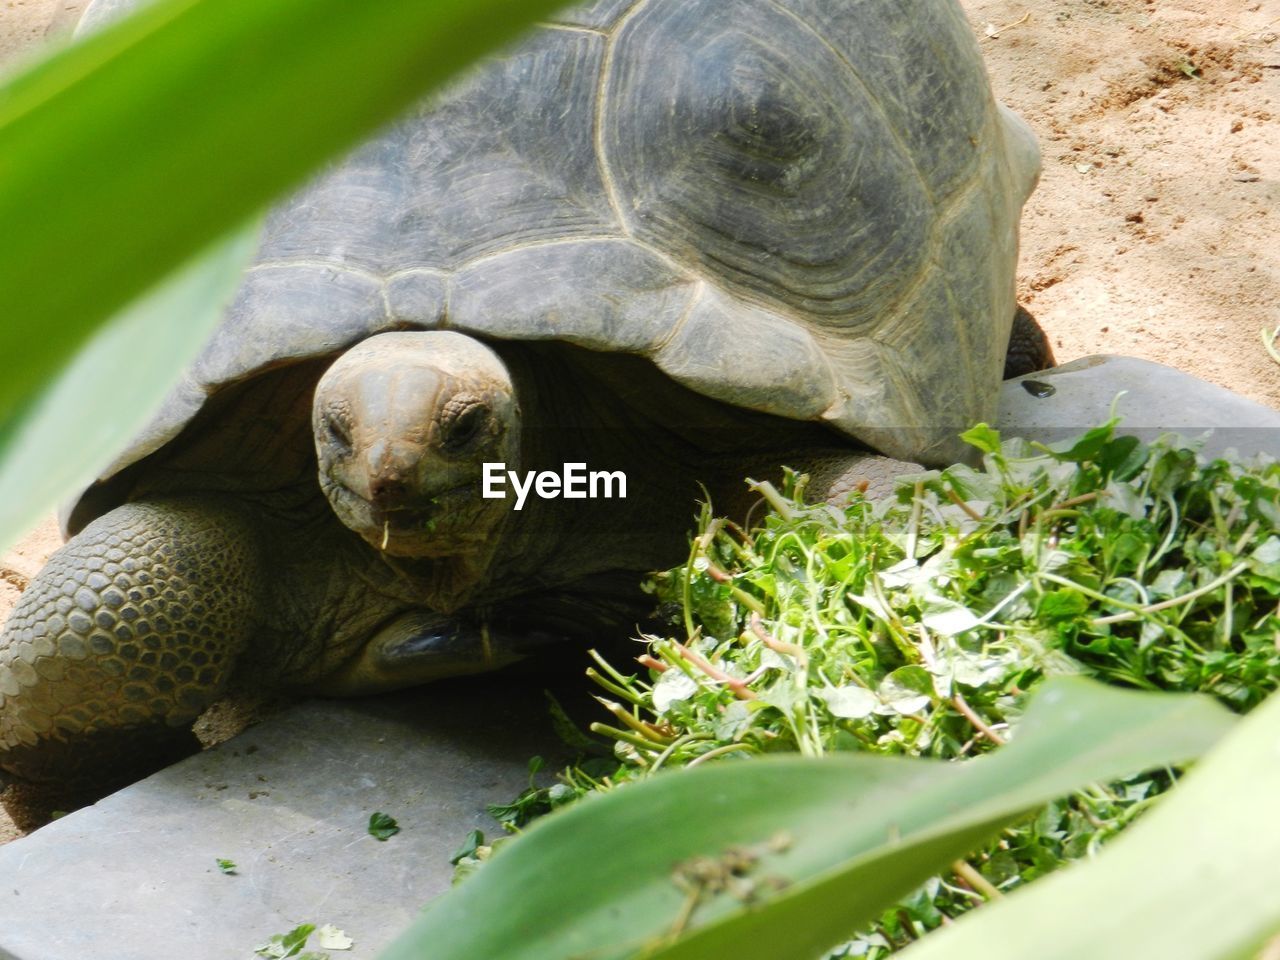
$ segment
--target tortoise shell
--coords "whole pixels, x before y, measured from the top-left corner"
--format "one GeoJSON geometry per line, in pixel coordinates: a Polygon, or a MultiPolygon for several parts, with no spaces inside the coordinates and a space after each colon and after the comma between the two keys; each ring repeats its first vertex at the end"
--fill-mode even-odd
{"type": "Polygon", "coordinates": [[[644,356],[674,380],[717,400],[787,418],[821,421],[866,446],[896,457],[939,463],[959,453],[955,434],[976,420],[993,418],[1012,317],[1019,212],[1038,175],[1038,152],[1027,128],[994,101],[972,31],[955,0],[596,0],[545,23],[500,57],[485,62],[306,186],[271,214],[255,261],[217,331],[151,424],[105,474],[103,480],[166,445],[220,390],[286,364],[335,354],[369,335],[395,329],[451,329],[490,339],[552,340],[644,356]]]}

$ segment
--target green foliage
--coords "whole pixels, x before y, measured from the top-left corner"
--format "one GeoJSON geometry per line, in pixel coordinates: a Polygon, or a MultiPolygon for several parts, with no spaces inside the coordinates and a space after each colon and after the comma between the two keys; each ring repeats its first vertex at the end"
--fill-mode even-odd
{"type": "Polygon", "coordinates": [[[302,924],[283,934],[277,934],[270,937],[268,941],[255,948],[255,954],[268,960],[285,960],[290,957],[299,960],[326,960],[327,955],[315,952],[301,953],[315,928],[315,924],[302,924]]]}
{"type": "MultiPolygon", "coordinates": [[[[564,784],[556,784],[549,787],[537,787],[535,777],[544,765],[543,758],[534,756],[529,763],[529,786],[518,795],[512,802],[504,804],[490,804],[486,811],[510,831],[517,831],[526,824],[575,798],[575,792],[564,784]]],[[[576,741],[590,745],[590,741],[574,728],[570,743],[576,741]]],[[[552,700],[553,711],[560,707],[552,700]]]]}
{"type": "MultiPolygon", "coordinates": [[[[0,327],[0,458],[7,460],[22,437],[43,447],[13,471],[42,494],[18,503],[1,500],[0,545],[103,465],[103,443],[92,440],[97,422],[71,433],[29,418],[39,412],[46,385],[100,326],[171,271],[207,250],[329,157],[377,129],[426,91],[558,5],[554,0],[373,0],[357,4],[333,0],[163,0],[13,76],[0,87],[0,301],[9,306],[0,327]]],[[[79,365],[95,383],[75,383],[83,418],[137,427],[181,368],[206,326],[184,309],[169,315],[174,351],[121,366],[99,352],[79,365]],[[126,384],[135,400],[109,392],[126,384]]],[[[147,338],[129,337],[135,347],[147,338]]]]}
{"type": "Polygon", "coordinates": [[[383,960],[489,958],[529,960],[576,957],[733,957],[743,960],[814,956],[921,883],[929,874],[1043,802],[1090,781],[1111,779],[1122,772],[1186,760],[1208,748],[1232,725],[1232,714],[1208,699],[1121,691],[1078,678],[1064,678],[1047,685],[1031,703],[1014,742],[990,756],[963,763],[846,753],[819,761],[779,754],[747,763],[722,762],[658,776],[589,799],[535,823],[468,879],[431,904],[422,918],[383,955],[383,960]]]}
{"type": "Polygon", "coordinates": [[[237,872],[237,864],[233,861],[229,859],[217,858],[216,863],[221,873],[228,875],[235,875],[237,872]]]}
{"type": "Polygon", "coordinates": [[[388,814],[379,811],[370,815],[367,832],[376,839],[380,841],[385,841],[400,832],[400,828],[396,820],[388,814]]]}
{"type": "MultiPolygon", "coordinates": [[[[608,694],[600,700],[614,719],[591,728],[613,740],[619,763],[603,770],[598,760],[570,769],[539,797],[547,809],[679,766],[698,766],[722,758],[797,752],[814,758],[847,751],[955,759],[988,752],[1016,730],[1026,695],[1049,676],[1080,674],[1147,690],[1205,691],[1239,711],[1255,706],[1280,683],[1280,508],[1280,466],[1214,462],[1197,466],[1194,451],[1172,437],[1147,446],[1107,425],[1052,449],[1005,441],[984,425],[965,435],[985,455],[982,470],[961,465],[904,479],[896,498],[876,503],[858,500],[844,510],[800,502],[797,477],[784,492],[758,485],[774,510],[749,532],[704,510],[687,564],[656,577],[652,588],[685,636],[650,637],[641,675],[599,660],[589,672],[608,694]]],[[[880,958],[982,902],[1090,854],[1151,805],[1174,781],[1174,771],[1164,769],[1099,784],[1053,802],[877,917],[840,955],[880,958]]]]}
{"type": "Polygon", "coordinates": [[[468,833],[459,847],[450,858],[450,863],[456,866],[459,862],[469,858],[475,858],[479,848],[483,846],[485,840],[484,833],[477,828],[468,833]]]}
{"type": "Polygon", "coordinates": [[[685,639],[650,637],[644,675],[626,674],[599,660],[592,674],[611,696],[602,700],[618,722],[594,727],[615,739],[624,767],[611,781],[729,753],[795,751],[813,757],[848,749],[954,758],[988,750],[1018,716],[1020,696],[1046,676],[1079,673],[1139,688],[1208,692],[1240,711],[1255,705],[1280,682],[1277,603],[1280,598],[1280,465],[1249,468],[1220,459],[1196,469],[1193,451],[1171,437],[1147,447],[1107,425],[1054,452],[1006,442],[985,426],[966,435],[986,452],[983,470],[962,465],[903,479],[898,497],[877,503],[859,499],[844,510],[799,502],[796,490],[761,489],[777,506],[756,530],[745,531],[704,511],[688,563],[654,579],[657,601],[679,611],[685,639]]]}
{"type": "Polygon", "coordinates": [[[764,489],[780,507],[750,532],[703,512],[689,562],[654,579],[659,602],[680,610],[686,637],[650,637],[645,676],[626,675],[603,662],[594,674],[615,699],[608,707],[621,724],[598,728],[614,737],[628,770],[645,771],[731,749],[756,754],[788,749],[814,756],[847,749],[953,757],[989,749],[1018,714],[1019,695],[1044,677],[1078,672],[1141,689],[1209,692],[1237,710],[1252,708],[1280,683],[1277,600],[1280,596],[1280,465],[1247,467],[1220,459],[1197,468],[1193,451],[1171,437],[1147,447],[1107,426],[1055,451],[1006,443],[987,427],[968,434],[987,454],[983,470],[961,465],[904,478],[896,498],[877,503],[859,499],[843,511],[764,489]]]}

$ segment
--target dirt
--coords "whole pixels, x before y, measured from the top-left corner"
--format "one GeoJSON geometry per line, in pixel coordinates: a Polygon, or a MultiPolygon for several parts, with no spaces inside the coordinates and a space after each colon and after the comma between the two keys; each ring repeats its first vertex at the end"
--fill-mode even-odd
{"type": "Polygon", "coordinates": [[[1274,239],[1280,226],[1280,0],[962,0],[986,58],[996,94],[1030,124],[1042,145],[1042,181],[1023,214],[1019,298],[1049,332],[1060,362],[1096,353],[1118,353],[1164,362],[1274,407],[1280,407],[1280,368],[1262,346],[1260,331],[1280,326],[1280,259],[1274,239]]]}
{"type": "MultiPolygon", "coordinates": [[[[961,0],[987,60],[996,94],[1031,125],[1042,147],[1044,175],[1023,216],[1019,299],[1047,329],[1060,362],[1097,353],[1122,353],[1168,364],[1280,409],[1280,366],[1265,352],[1259,332],[1280,325],[1280,156],[1280,0],[961,0]]],[[[0,0],[0,69],[24,55],[46,35],[67,30],[84,4],[81,0],[0,0]]],[[[55,524],[47,520],[14,551],[0,559],[0,621],[58,540],[55,524]]],[[[217,741],[242,726],[261,707],[223,704],[203,722],[202,737],[217,741]]],[[[17,834],[0,815],[0,842],[17,834]]]]}
{"type": "Polygon", "coordinates": [[[42,43],[56,41],[73,29],[88,0],[0,0],[0,70],[37,54],[42,43]]]}

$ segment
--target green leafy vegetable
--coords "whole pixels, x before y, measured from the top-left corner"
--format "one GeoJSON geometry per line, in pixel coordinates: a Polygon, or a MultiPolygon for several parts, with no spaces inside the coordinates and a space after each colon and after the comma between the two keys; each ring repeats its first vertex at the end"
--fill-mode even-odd
{"type": "MultiPolygon", "coordinates": [[[[502,824],[506,830],[516,831],[532,820],[575,798],[574,792],[563,784],[554,784],[548,787],[538,787],[534,779],[544,764],[543,758],[534,756],[529,763],[529,786],[510,803],[488,805],[487,812],[502,824]]],[[[558,706],[552,701],[553,716],[558,706]]],[[[563,717],[563,722],[568,724],[568,717],[563,717]]]]}
{"type": "Polygon", "coordinates": [[[314,924],[301,924],[285,934],[277,934],[270,937],[268,941],[255,948],[255,952],[258,956],[272,960],[285,960],[290,957],[299,960],[326,960],[326,955],[315,952],[301,953],[310,936],[316,929],[314,924]]]}
{"type": "Polygon", "coordinates": [[[455,866],[464,859],[474,859],[479,848],[484,845],[484,833],[476,828],[468,833],[459,849],[454,852],[450,859],[450,863],[455,866]]]}
{"type": "Polygon", "coordinates": [[[396,820],[386,813],[380,812],[375,812],[369,817],[368,833],[379,841],[385,841],[401,831],[396,820]]]}

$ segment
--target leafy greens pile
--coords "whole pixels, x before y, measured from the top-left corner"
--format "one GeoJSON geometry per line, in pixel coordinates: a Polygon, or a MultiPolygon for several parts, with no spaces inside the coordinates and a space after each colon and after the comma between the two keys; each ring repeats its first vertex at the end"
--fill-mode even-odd
{"type": "MultiPolygon", "coordinates": [[[[623,673],[599,657],[590,675],[607,693],[599,700],[615,719],[591,727],[612,741],[612,757],[584,762],[564,772],[555,787],[531,790],[495,813],[513,828],[540,812],[666,768],[777,750],[816,756],[840,749],[955,759],[988,751],[1014,735],[1023,696],[1045,677],[1077,672],[1135,688],[1208,692],[1239,711],[1249,710],[1280,683],[1280,465],[1267,459],[1248,466],[1224,459],[1198,464],[1194,447],[1173,436],[1148,444],[1115,433],[1115,420],[1054,449],[1002,438],[983,424],[963,436],[983,453],[981,469],[962,465],[901,478],[896,496],[875,502],[857,496],[845,509],[803,503],[803,478],[789,474],[780,492],[767,482],[754,485],[770,507],[762,522],[748,530],[703,509],[687,563],[654,578],[652,588],[680,636],[645,637],[644,676],[623,673]]],[[[835,956],[882,957],[973,905],[1091,852],[1171,785],[1176,773],[1166,770],[1091,789],[1054,804],[920,889],[835,956]]]]}

